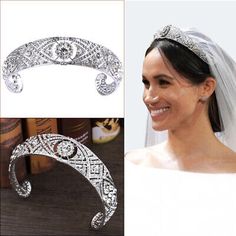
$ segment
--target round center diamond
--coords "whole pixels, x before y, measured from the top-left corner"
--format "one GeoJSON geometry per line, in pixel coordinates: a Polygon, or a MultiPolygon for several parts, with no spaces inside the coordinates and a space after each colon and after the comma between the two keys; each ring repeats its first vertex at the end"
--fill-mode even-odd
{"type": "Polygon", "coordinates": [[[72,155],[74,151],[74,146],[71,142],[67,141],[62,141],[62,142],[58,144],[57,149],[58,154],[62,157],[66,157],[72,155]]]}
{"type": "Polygon", "coordinates": [[[55,52],[58,57],[63,60],[68,59],[72,57],[73,51],[72,46],[67,42],[63,42],[59,43],[56,47],[56,48],[55,52]]]}

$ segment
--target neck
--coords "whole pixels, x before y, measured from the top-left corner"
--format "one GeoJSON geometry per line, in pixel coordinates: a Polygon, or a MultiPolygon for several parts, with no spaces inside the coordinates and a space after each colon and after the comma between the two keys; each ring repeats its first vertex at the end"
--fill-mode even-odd
{"type": "Polygon", "coordinates": [[[191,122],[191,125],[185,125],[185,127],[182,126],[177,129],[171,130],[168,131],[168,140],[167,145],[168,151],[171,155],[172,159],[176,161],[180,169],[191,170],[189,169],[199,168],[200,165],[204,166],[207,160],[208,159],[216,155],[215,149],[220,146],[220,143],[212,131],[209,119],[203,115],[198,117],[195,122],[191,122]]]}

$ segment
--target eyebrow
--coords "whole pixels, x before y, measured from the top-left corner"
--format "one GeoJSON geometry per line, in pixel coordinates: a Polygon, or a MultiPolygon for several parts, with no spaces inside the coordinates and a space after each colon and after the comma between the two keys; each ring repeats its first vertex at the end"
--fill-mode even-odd
{"type": "MultiPolygon", "coordinates": [[[[175,78],[169,76],[165,74],[159,74],[155,76],[152,76],[154,77],[152,78],[157,80],[162,78],[166,78],[172,80],[175,78]]],[[[145,79],[147,79],[144,74],[143,76],[142,74],[142,78],[145,79]]]]}

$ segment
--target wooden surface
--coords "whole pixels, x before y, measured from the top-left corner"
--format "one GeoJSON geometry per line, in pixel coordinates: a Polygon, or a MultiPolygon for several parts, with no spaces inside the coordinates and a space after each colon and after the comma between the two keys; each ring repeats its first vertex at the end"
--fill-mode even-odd
{"type": "Polygon", "coordinates": [[[36,175],[32,175],[28,177],[32,184],[32,192],[29,198],[23,199],[18,196],[12,189],[1,189],[1,235],[62,235],[93,236],[97,235],[108,236],[124,236],[124,204],[123,200],[124,178],[123,164],[124,148],[123,149],[124,140],[123,131],[115,140],[105,144],[92,145],[91,149],[105,164],[109,170],[112,176],[118,191],[118,207],[114,215],[104,228],[98,231],[93,231],[90,227],[90,223],[93,216],[100,210],[102,210],[102,203],[94,188],[87,181],[83,176],[73,169],[66,165],[59,163],[50,171],[36,175]]]}

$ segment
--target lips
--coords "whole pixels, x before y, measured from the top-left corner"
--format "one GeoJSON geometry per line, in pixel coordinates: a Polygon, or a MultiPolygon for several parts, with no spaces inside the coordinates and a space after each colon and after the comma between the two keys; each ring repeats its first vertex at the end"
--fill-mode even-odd
{"type": "Polygon", "coordinates": [[[154,117],[159,116],[167,112],[168,110],[169,112],[170,107],[160,107],[162,108],[155,109],[151,109],[150,112],[151,116],[154,117]]]}

